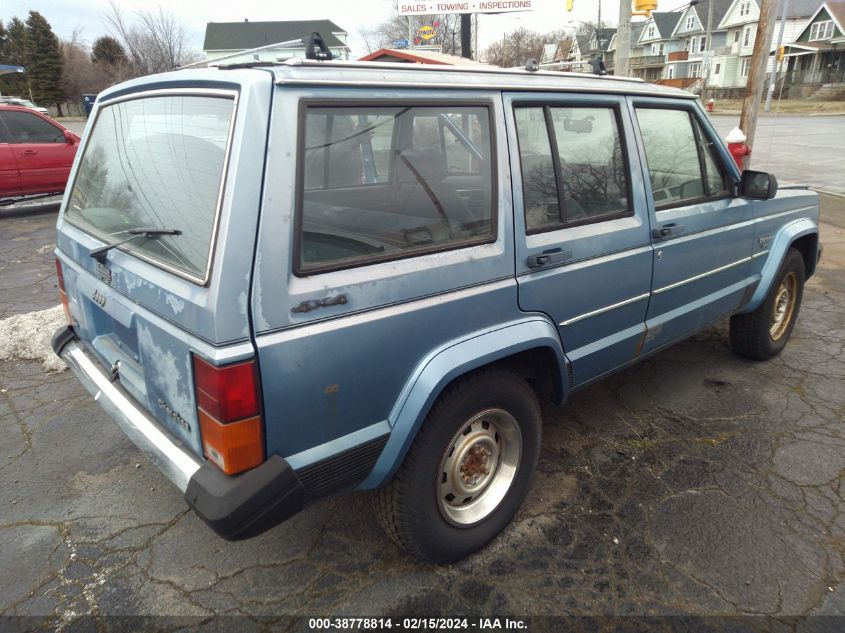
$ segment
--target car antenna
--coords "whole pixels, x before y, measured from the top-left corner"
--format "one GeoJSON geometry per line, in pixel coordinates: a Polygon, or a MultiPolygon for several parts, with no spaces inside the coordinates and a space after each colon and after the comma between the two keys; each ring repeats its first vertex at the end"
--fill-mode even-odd
{"type": "Polygon", "coordinates": [[[317,32],[312,32],[310,36],[304,39],[306,47],[305,55],[306,59],[322,61],[333,60],[333,55],[326,44],[322,36],[317,32]]]}

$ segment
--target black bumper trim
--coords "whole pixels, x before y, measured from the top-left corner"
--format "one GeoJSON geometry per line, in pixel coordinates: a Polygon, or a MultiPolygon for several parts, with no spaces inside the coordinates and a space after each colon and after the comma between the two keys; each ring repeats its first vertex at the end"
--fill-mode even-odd
{"type": "Polygon", "coordinates": [[[72,327],[73,326],[68,325],[56,330],[51,340],[51,345],[53,350],[56,355],[61,356],[61,352],[67,344],[76,338],[75,332],[72,327]]]}
{"type": "Polygon", "coordinates": [[[242,540],[256,536],[286,520],[303,509],[305,496],[303,486],[287,462],[278,455],[274,455],[258,467],[237,476],[228,476],[207,461],[191,478],[185,492],[185,499],[189,505],[205,523],[224,539],[231,541],[242,540]]]}

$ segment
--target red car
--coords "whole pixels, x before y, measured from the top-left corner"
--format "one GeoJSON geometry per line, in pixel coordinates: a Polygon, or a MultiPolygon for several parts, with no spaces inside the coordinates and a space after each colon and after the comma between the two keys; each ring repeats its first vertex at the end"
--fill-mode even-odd
{"type": "Polygon", "coordinates": [[[65,188],[69,174],[78,146],[80,137],[48,117],[26,107],[6,105],[0,105],[0,198],[62,192],[65,188]]]}

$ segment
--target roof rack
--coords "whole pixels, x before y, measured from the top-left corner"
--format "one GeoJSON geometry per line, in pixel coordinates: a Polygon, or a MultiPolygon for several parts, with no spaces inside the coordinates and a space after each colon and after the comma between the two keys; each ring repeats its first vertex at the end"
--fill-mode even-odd
{"type": "Polygon", "coordinates": [[[603,81],[617,81],[639,83],[644,83],[643,79],[639,78],[576,72],[546,71],[541,69],[537,71],[529,71],[522,67],[510,68],[500,68],[480,66],[452,66],[433,64],[411,64],[396,62],[369,61],[365,62],[336,60],[316,62],[299,58],[291,58],[281,62],[262,64],[269,66],[300,66],[334,68],[386,68],[418,72],[481,73],[500,75],[527,75],[553,77],[566,77],[586,79],[599,79],[603,81]]]}

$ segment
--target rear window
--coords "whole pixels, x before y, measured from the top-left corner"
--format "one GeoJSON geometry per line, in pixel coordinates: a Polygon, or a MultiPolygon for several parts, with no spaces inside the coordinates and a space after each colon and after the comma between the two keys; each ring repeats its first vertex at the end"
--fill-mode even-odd
{"type": "Polygon", "coordinates": [[[178,229],[182,234],[135,238],[121,248],[201,282],[206,281],[223,180],[224,166],[234,108],[234,96],[163,95],[129,100],[102,107],[87,142],[66,212],[68,221],[112,244],[132,236],[129,230],[141,228],[178,229]]]}

